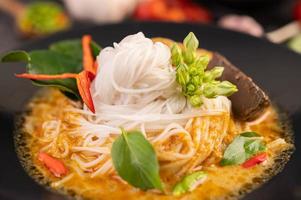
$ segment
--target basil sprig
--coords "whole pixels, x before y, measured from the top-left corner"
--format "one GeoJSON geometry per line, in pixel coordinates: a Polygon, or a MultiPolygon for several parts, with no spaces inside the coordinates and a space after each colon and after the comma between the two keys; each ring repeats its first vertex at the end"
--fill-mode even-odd
{"type": "Polygon", "coordinates": [[[202,106],[202,96],[209,98],[214,98],[218,96],[229,96],[238,91],[237,87],[233,84],[228,81],[223,81],[215,80],[222,75],[224,68],[217,66],[210,70],[206,70],[209,60],[208,56],[201,56],[197,55],[197,50],[199,45],[199,41],[191,31],[184,40],[183,43],[184,48],[182,49],[176,44],[173,45],[171,49],[172,57],[172,63],[176,68],[176,79],[182,89],[182,92],[190,102],[192,106],[197,107],[202,106]]]}
{"type": "Polygon", "coordinates": [[[177,183],[173,189],[172,194],[176,196],[184,194],[187,192],[192,191],[199,185],[203,183],[207,177],[207,175],[205,172],[201,171],[197,171],[197,172],[192,173],[186,176],[178,183],[177,183]]]}
{"type": "MultiPolygon", "coordinates": [[[[34,74],[39,74],[56,75],[66,73],[78,73],[82,71],[82,45],[80,39],[75,39],[73,40],[66,40],[54,43],[48,49],[44,50],[36,50],[28,52],[24,51],[15,51],[9,52],[2,56],[1,57],[0,62],[27,62],[27,73],[34,74]]],[[[55,80],[32,80],[33,84],[40,86],[51,86],[56,87],[65,92],[70,93],[80,98],[75,79],[59,79],[55,80]]],[[[95,42],[91,42],[91,47],[94,57],[98,55],[100,51],[100,47],[95,42]]]]}
{"type": "Polygon", "coordinates": [[[161,190],[163,189],[159,174],[159,166],[155,151],[151,144],[148,141],[139,131],[133,131],[127,132],[122,128],[122,134],[114,142],[112,147],[111,154],[114,166],[119,176],[124,180],[133,186],[144,190],[149,189],[153,189],[155,188],[161,190]]]}
{"type": "Polygon", "coordinates": [[[242,164],[243,163],[250,158],[258,153],[266,151],[266,146],[262,138],[257,133],[253,132],[246,132],[237,136],[230,144],[226,149],[224,153],[223,157],[220,163],[221,166],[234,165],[242,164]]]}

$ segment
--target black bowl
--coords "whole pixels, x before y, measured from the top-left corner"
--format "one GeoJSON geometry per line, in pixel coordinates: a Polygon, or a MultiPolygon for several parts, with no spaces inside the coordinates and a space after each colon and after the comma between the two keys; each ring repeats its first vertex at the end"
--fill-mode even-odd
{"type": "MultiPolygon", "coordinates": [[[[289,113],[293,121],[293,128],[296,133],[296,144],[297,150],[293,157],[282,173],[273,178],[270,182],[245,197],[245,199],[259,199],[274,200],[301,199],[301,153],[299,149],[301,138],[299,132],[301,132],[301,89],[298,87],[301,86],[301,56],[281,46],[275,45],[263,40],[243,34],[217,28],[210,26],[191,24],[155,23],[125,23],[121,24],[100,26],[58,34],[20,47],[20,49],[32,49],[45,48],[51,43],[58,40],[69,38],[76,38],[86,33],[92,34],[93,38],[103,46],[111,45],[113,41],[118,41],[126,35],[142,31],[149,37],[161,36],[180,41],[189,31],[193,31],[200,40],[201,47],[220,52],[255,80],[264,90],[268,92],[272,100],[289,113]]],[[[2,159],[0,167],[0,199],[40,199],[51,194],[46,190],[34,183],[23,170],[20,165],[14,151],[12,131],[13,131],[13,117],[16,113],[21,111],[25,102],[36,92],[36,88],[27,81],[16,79],[12,74],[24,71],[24,64],[0,64],[0,89],[1,93],[0,104],[0,158],[2,159]]]]}

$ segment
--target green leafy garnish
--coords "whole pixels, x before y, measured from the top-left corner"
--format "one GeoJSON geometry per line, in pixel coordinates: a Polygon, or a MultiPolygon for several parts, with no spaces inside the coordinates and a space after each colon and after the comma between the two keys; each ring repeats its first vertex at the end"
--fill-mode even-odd
{"type": "Polygon", "coordinates": [[[133,186],[144,190],[156,188],[157,189],[162,190],[162,185],[159,174],[159,166],[155,151],[151,144],[146,139],[141,132],[137,131],[126,132],[123,128],[122,130],[122,135],[117,138],[113,144],[111,154],[114,166],[119,176],[133,186]]]}
{"type": "Polygon", "coordinates": [[[25,51],[20,50],[18,51],[12,51],[6,54],[1,57],[1,62],[29,62],[30,60],[31,59],[29,54],[25,51]]]}
{"type": "Polygon", "coordinates": [[[176,184],[172,192],[174,196],[175,194],[176,196],[184,194],[187,192],[192,191],[199,185],[204,182],[207,177],[207,175],[206,173],[202,171],[198,171],[184,177],[180,182],[176,184]]]}
{"type": "Polygon", "coordinates": [[[25,10],[18,19],[18,24],[21,31],[27,34],[42,35],[48,34],[67,29],[71,24],[69,19],[65,13],[63,8],[61,5],[51,1],[47,2],[34,2],[28,5],[25,10]]]}
{"type": "MultiPolygon", "coordinates": [[[[82,63],[82,45],[81,40],[77,39],[72,39],[74,40],[65,40],[54,43],[50,45],[49,49],[53,51],[55,51],[61,54],[72,57],[72,58],[77,60],[82,63]]],[[[91,42],[91,49],[94,56],[95,57],[98,55],[101,49],[101,48],[96,42],[92,41],[91,42]]]]}
{"type": "Polygon", "coordinates": [[[182,92],[187,98],[193,107],[198,107],[202,105],[202,96],[209,98],[214,98],[218,96],[229,96],[238,91],[236,86],[228,81],[221,81],[215,80],[222,75],[224,68],[217,66],[210,70],[206,70],[209,60],[208,56],[197,56],[197,50],[199,45],[199,41],[191,31],[183,42],[184,47],[183,50],[176,44],[173,45],[171,49],[172,57],[172,63],[176,68],[176,79],[182,88],[182,92]]]}
{"type": "Polygon", "coordinates": [[[253,132],[245,132],[236,137],[225,150],[223,157],[220,163],[220,165],[224,166],[229,165],[236,165],[244,163],[247,160],[258,153],[266,151],[266,146],[262,138],[257,133],[253,132]]]}
{"type": "MultiPolygon", "coordinates": [[[[27,73],[32,74],[41,74],[54,75],[66,73],[78,73],[82,71],[82,49],[81,40],[77,39],[72,40],[68,40],[57,42],[52,44],[48,50],[36,50],[28,52],[22,51],[15,51],[9,52],[1,57],[1,62],[27,62],[27,73]]],[[[56,87],[65,92],[67,92],[79,97],[76,81],[75,79],[55,79],[53,80],[32,80],[33,84],[40,86],[49,86],[56,87]]],[[[94,41],[90,44],[95,58],[99,54],[100,48],[94,41]]]]}

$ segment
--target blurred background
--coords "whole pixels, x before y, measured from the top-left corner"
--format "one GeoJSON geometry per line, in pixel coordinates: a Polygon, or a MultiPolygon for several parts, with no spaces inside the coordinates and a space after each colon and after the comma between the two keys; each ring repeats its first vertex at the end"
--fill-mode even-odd
{"type": "Polygon", "coordinates": [[[262,37],[270,40],[276,43],[280,43],[300,52],[301,46],[301,40],[299,22],[301,18],[301,0],[63,0],[59,1],[55,0],[0,0],[0,52],[14,48],[28,41],[33,40],[50,35],[56,32],[72,29],[79,29],[97,24],[118,23],[125,21],[162,21],[185,22],[213,24],[226,28],[247,33],[257,37],[262,37]]]}

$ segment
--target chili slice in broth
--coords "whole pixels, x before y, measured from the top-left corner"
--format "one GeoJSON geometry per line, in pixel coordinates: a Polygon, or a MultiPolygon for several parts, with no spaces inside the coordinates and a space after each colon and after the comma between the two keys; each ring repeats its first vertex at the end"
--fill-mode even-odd
{"type": "Polygon", "coordinates": [[[251,158],[243,163],[242,166],[244,168],[250,168],[265,161],[267,158],[267,153],[263,152],[265,153],[261,153],[251,158]]]}

